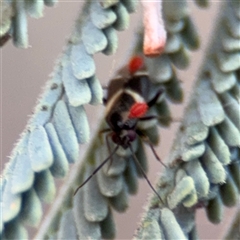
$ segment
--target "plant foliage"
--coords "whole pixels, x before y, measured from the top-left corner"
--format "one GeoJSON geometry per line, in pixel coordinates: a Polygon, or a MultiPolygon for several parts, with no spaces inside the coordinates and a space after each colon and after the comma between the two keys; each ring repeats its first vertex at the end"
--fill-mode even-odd
{"type": "MultiPolygon", "coordinates": [[[[209,221],[219,223],[223,218],[223,207],[238,205],[240,186],[240,114],[239,110],[240,88],[240,2],[236,0],[222,2],[212,39],[201,67],[180,127],[168,158],[167,167],[161,175],[156,188],[163,201],[162,202],[154,195],[150,200],[135,235],[135,239],[197,239],[195,216],[198,207],[205,207],[209,221]]],[[[95,105],[102,103],[102,88],[95,73],[96,67],[92,56],[99,52],[108,55],[115,53],[118,44],[117,31],[125,30],[129,24],[129,14],[135,11],[137,2],[132,0],[96,1],[89,1],[85,3],[62,55],[56,65],[54,72],[37,104],[33,114],[14,149],[3,173],[1,186],[2,218],[0,227],[2,239],[28,239],[27,226],[38,226],[43,217],[42,202],[53,203],[56,192],[54,178],[64,178],[68,173],[70,164],[79,161],[79,144],[89,142],[90,131],[84,105],[88,103],[95,105]]],[[[112,211],[124,212],[128,207],[128,196],[137,192],[138,178],[144,177],[135,164],[131,153],[120,149],[113,157],[113,164],[109,167],[105,166],[90,180],[86,186],[73,197],[74,191],[109,154],[104,138],[96,134],[90,145],[88,153],[81,166],[73,170],[73,176],[66,181],[47,218],[36,235],[37,239],[113,239],[116,233],[112,211]]],[[[189,52],[199,48],[199,37],[191,17],[187,1],[172,2],[165,0],[163,4],[163,12],[167,35],[167,44],[163,54],[155,58],[146,58],[145,63],[151,79],[156,85],[165,87],[165,94],[150,111],[160,117],[158,122],[159,126],[168,126],[171,121],[169,102],[180,103],[183,98],[183,91],[177,75],[177,69],[185,69],[191,60],[189,52]]],[[[27,24],[27,15],[41,18],[44,5],[52,6],[57,2],[53,0],[29,1],[2,1],[0,29],[1,46],[12,36],[14,44],[18,47],[28,47],[27,24]]],[[[143,169],[147,171],[147,160],[143,147],[143,141],[139,139],[132,144],[134,151],[143,169]]],[[[140,127],[154,144],[158,143],[157,124],[156,120],[140,127]]],[[[143,36],[141,28],[132,47],[132,54],[142,54],[143,36]]],[[[239,236],[237,216],[227,238],[239,236]]],[[[208,2],[198,0],[197,5],[206,6],[208,2]]],[[[104,121],[98,125],[100,131],[105,125],[104,121]]]]}

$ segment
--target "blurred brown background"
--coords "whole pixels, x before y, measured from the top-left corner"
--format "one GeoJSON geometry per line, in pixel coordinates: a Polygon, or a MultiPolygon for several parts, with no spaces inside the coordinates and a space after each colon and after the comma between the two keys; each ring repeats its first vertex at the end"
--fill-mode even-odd
{"type": "MultiPolygon", "coordinates": [[[[15,48],[11,42],[1,49],[1,94],[2,108],[1,147],[2,169],[7,160],[15,143],[19,137],[25,126],[43,86],[48,79],[48,75],[52,72],[55,60],[59,57],[65,44],[67,38],[70,34],[79,9],[82,5],[82,1],[60,1],[55,8],[45,8],[45,17],[37,20],[29,17],[29,48],[24,50],[15,48]]],[[[180,72],[180,77],[183,82],[185,93],[185,104],[191,90],[191,85],[196,78],[196,72],[203,57],[203,53],[201,50],[205,48],[209,40],[208,36],[211,32],[220,2],[213,2],[207,10],[198,8],[195,4],[190,3],[192,15],[196,24],[201,37],[201,49],[192,54],[191,63],[189,69],[180,72]]],[[[119,48],[117,54],[112,57],[108,57],[98,54],[95,56],[97,69],[97,75],[103,85],[108,82],[109,78],[114,74],[114,70],[121,64],[123,64],[126,56],[126,50],[130,48],[132,37],[132,33],[139,21],[140,13],[140,7],[138,12],[131,17],[131,26],[128,31],[119,33],[119,48]]],[[[116,213],[118,233],[117,239],[131,239],[134,232],[140,219],[142,211],[142,206],[146,203],[146,199],[151,190],[145,181],[141,180],[137,196],[131,197],[130,209],[124,214],[120,214],[116,213]]],[[[220,239],[230,218],[230,213],[226,212],[227,216],[225,222],[218,226],[208,223],[204,210],[201,210],[197,216],[199,220],[198,230],[201,239],[220,239]]],[[[174,137],[174,132],[178,129],[178,124],[174,123],[170,129],[161,129],[161,145],[157,152],[163,160],[166,158],[174,137]]],[[[103,106],[89,106],[87,110],[91,121],[92,129],[95,129],[95,124],[103,114],[103,106]],[[91,116],[94,110],[94,120],[91,116]]],[[[154,184],[161,169],[161,165],[156,160],[149,162],[149,178],[154,184]]],[[[182,115],[183,107],[178,105],[173,107],[174,111],[173,116],[177,118],[182,115]]]]}

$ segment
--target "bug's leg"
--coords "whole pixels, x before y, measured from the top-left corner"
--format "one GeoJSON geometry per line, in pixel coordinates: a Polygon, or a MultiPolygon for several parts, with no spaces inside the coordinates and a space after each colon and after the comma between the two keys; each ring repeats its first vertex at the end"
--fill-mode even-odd
{"type": "Polygon", "coordinates": [[[153,145],[149,140],[148,143],[156,159],[166,168],[168,167],[162,162],[162,161],[158,155],[153,145]]]}
{"type": "Polygon", "coordinates": [[[104,106],[106,106],[107,102],[107,98],[103,97],[102,101],[104,106]]]}
{"type": "Polygon", "coordinates": [[[109,139],[111,133],[110,133],[106,135],[105,139],[107,146],[109,154],[110,155],[111,155],[111,159],[110,157],[110,162],[107,169],[107,174],[113,162],[113,154],[112,156],[111,154],[111,150],[110,146],[109,139]]]}
{"type": "Polygon", "coordinates": [[[163,163],[161,159],[158,155],[155,149],[148,136],[147,136],[140,131],[139,130],[135,132],[139,135],[139,137],[145,141],[149,145],[155,157],[163,166],[167,168],[167,166],[163,163]]]}
{"type": "Polygon", "coordinates": [[[110,128],[105,128],[107,129],[102,129],[102,130],[98,132],[98,136],[101,137],[102,134],[112,131],[110,128]]]}
{"type": "Polygon", "coordinates": [[[164,91],[163,87],[162,89],[161,87],[157,92],[155,96],[154,95],[153,99],[150,100],[147,104],[149,108],[153,106],[157,101],[161,94],[162,95],[164,91]]]}
{"type": "Polygon", "coordinates": [[[78,186],[74,193],[74,196],[78,191],[78,190],[86,184],[100,169],[109,161],[116,152],[118,150],[119,146],[120,145],[117,145],[110,155],[109,156],[109,157],[104,160],[92,173],[80,186],[78,186]]]}
{"type": "MultiPolygon", "coordinates": [[[[101,129],[103,130],[99,131],[99,136],[104,133],[107,133],[108,132],[108,134],[106,134],[105,138],[105,142],[106,142],[109,154],[109,155],[111,154],[111,150],[109,140],[109,138],[111,134],[112,130],[109,128],[105,128],[107,129],[101,129]]],[[[113,161],[113,158],[111,157],[109,166],[108,167],[107,172],[108,172],[110,168],[113,161]]]]}
{"type": "Polygon", "coordinates": [[[129,146],[133,156],[133,158],[136,164],[139,168],[142,173],[142,174],[146,180],[150,187],[158,197],[161,202],[163,203],[163,201],[159,194],[157,192],[152,185],[144,171],[136,156],[134,152],[131,143],[129,146]]]}
{"type": "Polygon", "coordinates": [[[102,85],[103,92],[104,92],[102,100],[104,106],[106,106],[107,102],[107,96],[108,86],[104,85],[102,85]]]}
{"type": "Polygon", "coordinates": [[[137,119],[140,121],[146,121],[154,119],[158,119],[160,117],[153,115],[155,116],[147,116],[139,118],[137,119]]]}
{"type": "Polygon", "coordinates": [[[103,130],[99,131],[99,134],[101,134],[112,131],[110,128],[105,128],[107,129],[101,129],[103,130]]]}

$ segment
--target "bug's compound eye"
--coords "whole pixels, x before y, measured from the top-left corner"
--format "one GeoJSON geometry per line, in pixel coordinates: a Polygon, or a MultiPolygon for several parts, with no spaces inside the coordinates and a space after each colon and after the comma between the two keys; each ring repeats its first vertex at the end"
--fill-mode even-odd
{"type": "Polygon", "coordinates": [[[113,132],[112,135],[112,140],[115,144],[119,145],[121,143],[121,139],[117,133],[113,132]]]}
{"type": "Polygon", "coordinates": [[[131,142],[135,140],[137,135],[135,131],[133,130],[129,130],[127,135],[130,142],[131,142]]]}

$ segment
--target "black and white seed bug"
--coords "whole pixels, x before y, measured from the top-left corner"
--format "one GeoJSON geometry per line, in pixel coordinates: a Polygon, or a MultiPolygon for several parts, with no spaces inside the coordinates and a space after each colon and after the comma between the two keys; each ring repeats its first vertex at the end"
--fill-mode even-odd
{"type": "MultiPolygon", "coordinates": [[[[85,184],[110,160],[120,147],[124,149],[130,149],[133,158],[149,185],[159,198],[161,200],[160,196],[153,187],[146,175],[133,150],[132,144],[138,136],[146,141],[147,138],[138,127],[138,123],[142,121],[147,121],[156,118],[156,116],[146,115],[151,107],[155,104],[163,93],[163,88],[157,87],[150,80],[146,72],[139,71],[143,66],[143,59],[137,56],[133,58],[128,65],[128,70],[129,74],[126,78],[121,76],[110,81],[107,91],[107,95],[104,101],[106,107],[105,114],[105,120],[109,127],[100,132],[106,132],[106,141],[110,154],[108,158],[104,160],[84,182],[76,189],[75,193],[85,184]],[[110,152],[109,138],[116,145],[113,151],[110,152]]],[[[150,141],[148,142],[156,158],[161,162],[150,141]]]]}

